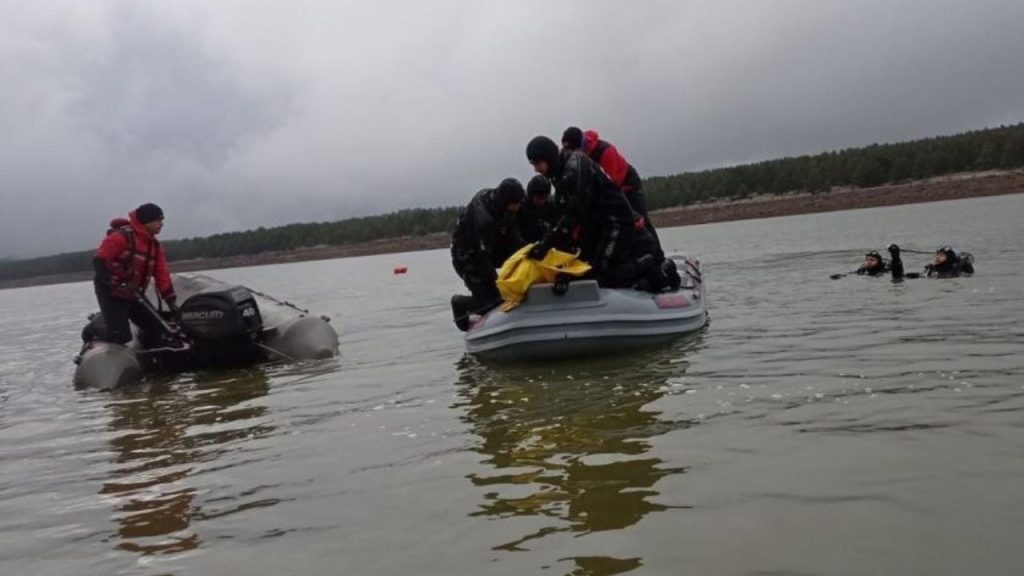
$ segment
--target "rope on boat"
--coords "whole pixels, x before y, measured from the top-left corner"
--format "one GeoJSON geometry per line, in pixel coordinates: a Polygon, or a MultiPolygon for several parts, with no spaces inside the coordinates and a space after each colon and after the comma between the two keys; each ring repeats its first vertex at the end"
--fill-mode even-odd
{"type": "Polygon", "coordinates": [[[299,362],[299,359],[298,359],[279,350],[277,350],[260,342],[256,342],[257,346],[277,355],[281,356],[294,362],[299,362]]]}
{"type": "Polygon", "coordinates": [[[283,301],[267,294],[248,287],[245,288],[252,293],[266,299],[283,306],[289,307],[304,314],[309,314],[309,310],[299,307],[292,303],[287,301],[283,301]]]}

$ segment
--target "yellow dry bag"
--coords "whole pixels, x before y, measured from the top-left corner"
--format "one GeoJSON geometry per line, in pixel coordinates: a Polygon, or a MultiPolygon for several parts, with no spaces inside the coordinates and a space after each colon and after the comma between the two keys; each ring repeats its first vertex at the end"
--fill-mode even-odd
{"type": "Polygon", "coordinates": [[[541,260],[528,259],[526,255],[535,245],[530,243],[519,250],[505,261],[500,270],[497,281],[497,287],[504,302],[502,309],[507,311],[513,308],[525,299],[530,286],[536,283],[552,283],[558,274],[565,274],[576,277],[582,276],[591,269],[590,265],[578,259],[578,253],[572,254],[553,249],[549,250],[546,256],[541,260]]]}

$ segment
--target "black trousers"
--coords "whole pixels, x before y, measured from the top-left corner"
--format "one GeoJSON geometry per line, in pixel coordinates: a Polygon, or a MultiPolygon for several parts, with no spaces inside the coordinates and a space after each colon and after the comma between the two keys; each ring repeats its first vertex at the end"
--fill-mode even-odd
{"type": "Polygon", "coordinates": [[[650,232],[653,237],[655,247],[654,252],[659,263],[665,258],[660,243],[660,239],[649,217],[645,195],[642,188],[637,187],[625,192],[625,195],[633,210],[643,216],[646,229],[650,232]]]}
{"type": "Polygon", "coordinates": [[[453,260],[453,267],[473,296],[456,295],[452,297],[451,304],[454,320],[460,330],[465,331],[469,328],[469,315],[474,314],[483,314],[501,303],[501,297],[495,282],[495,273],[493,269],[486,270],[480,268],[481,263],[470,253],[453,248],[452,252],[453,260]]]}
{"type": "Polygon", "coordinates": [[[660,268],[663,257],[659,256],[656,238],[651,230],[644,229],[635,231],[629,251],[621,257],[610,262],[607,269],[597,271],[597,279],[600,286],[610,288],[629,288],[642,278],[657,279],[657,272],[660,268]],[[645,256],[649,257],[642,260],[645,256]]]}
{"type": "Polygon", "coordinates": [[[110,296],[106,291],[96,289],[96,297],[106,325],[106,334],[102,339],[109,342],[120,344],[127,344],[132,338],[129,321],[135,323],[140,329],[146,340],[158,339],[163,331],[162,324],[141,304],[133,300],[127,300],[110,296]]]}
{"type": "Polygon", "coordinates": [[[481,258],[471,252],[463,250],[453,246],[452,251],[452,260],[453,268],[463,281],[474,297],[483,301],[500,300],[500,294],[495,283],[496,274],[493,268],[487,269],[482,268],[481,258]]]}

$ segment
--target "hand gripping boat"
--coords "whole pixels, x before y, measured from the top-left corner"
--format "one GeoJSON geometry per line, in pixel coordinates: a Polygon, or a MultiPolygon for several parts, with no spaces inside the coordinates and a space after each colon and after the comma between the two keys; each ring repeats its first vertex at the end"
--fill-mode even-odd
{"type": "Polygon", "coordinates": [[[203,275],[175,274],[173,283],[182,303],[180,329],[189,345],[164,343],[144,347],[138,334],[126,346],[93,339],[95,335],[103,332],[101,315],[94,316],[83,332],[84,348],[77,358],[74,382],[77,386],[110,389],[137,383],[147,372],[158,370],[176,372],[210,368],[248,366],[271,360],[301,360],[333,357],[338,353],[338,336],[326,317],[312,316],[305,310],[242,286],[227,284],[203,275]]]}
{"type": "Polygon", "coordinates": [[[708,321],[706,298],[698,262],[679,257],[682,284],[678,290],[656,294],[630,289],[600,288],[594,280],[575,281],[568,284],[568,290],[562,295],[555,294],[551,284],[538,284],[531,287],[525,302],[506,313],[498,308],[475,320],[465,335],[467,351],[483,359],[503,361],[527,361],[609,353],[648,347],[700,330],[708,321]]]}

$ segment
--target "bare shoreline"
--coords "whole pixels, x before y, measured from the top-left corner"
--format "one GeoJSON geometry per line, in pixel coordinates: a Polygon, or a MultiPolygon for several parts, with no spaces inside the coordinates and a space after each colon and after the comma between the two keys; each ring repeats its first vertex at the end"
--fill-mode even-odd
{"type": "MultiPolygon", "coordinates": [[[[888,206],[1020,193],[1024,192],[1024,170],[1010,170],[955,174],[926,180],[861,189],[838,189],[817,193],[791,193],[779,196],[759,196],[741,200],[729,200],[654,211],[650,215],[656,227],[663,228],[720,222],[888,206]]],[[[173,272],[197,271],[404,252],[444,248],[449,245],[449,234],[444,231],[425,235],[383,239],[356,244],[311,247],[295,250],[220,258],[177,261],[169,263],[173,272]]],[[[39,276],[0,282],[1,289],[84,281],[92,277],[92,271],[39,276]]]]}
{"type": "Polygon", "coordinates": [[[656,227],[667,227],[846,210],[920,203],[1019,193],[1024,192],[1024,170],[964,173],[905,183],[866,188],[837,188],[827,192],[813,193],[793,193],[777,196],[759,196],[744,200],[727,201],[660,210],[651,214],[656,227]]]}

